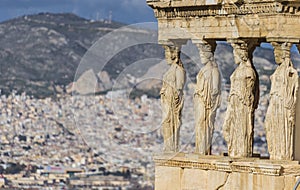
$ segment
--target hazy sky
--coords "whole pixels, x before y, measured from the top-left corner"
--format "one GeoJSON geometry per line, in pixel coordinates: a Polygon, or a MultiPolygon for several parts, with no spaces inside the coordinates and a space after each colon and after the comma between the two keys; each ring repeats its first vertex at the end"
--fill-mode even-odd
{"type": "Polygon", "coordinates": [[[112,11],[112,16],[113,20],[129,24],[133,23],[148,22],[155,22],[154,14],[151,8],[146,5],[146,0],[0,0],[0,21],[2,21],[19,16],[38,13],[43,12],[52,12],[56,13],[69,12],[74,13],[82,17],[90,19],[102,18],[107,19],[109,16],[109,12],[112,11]]]}

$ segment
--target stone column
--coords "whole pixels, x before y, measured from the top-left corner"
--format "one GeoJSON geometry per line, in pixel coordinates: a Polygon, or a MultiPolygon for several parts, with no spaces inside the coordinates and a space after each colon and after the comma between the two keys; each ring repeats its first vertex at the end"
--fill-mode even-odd
{"type": "Polygon", "coordinates": [[[216,112],[220,105],[221,85],[221,78],[219,70],[214,58],[214,52],[216,48],[216,41],[192,41],[198,47],[200,56],[201,62],[204,66],[199,72],[196,78],[197,79],[197,83],[195,87],[194,98],[195,125],[195,152],[204,155],[211,155],[212,138],[214,129],[214,125],[216,114],[216,112]]]}
{"type": "Polygon", "coordinates": [[[270,155],[270,159],[277,160],[293,160],[294,156],[294,140],[295,120],[298,86],[298,74],[297,70],[293,66],[291,61],[290,50],[293,43],[285,42],[271,42],[274,48],[275,60],[277,65],[278,65],[275,71],[271,77],[271,85],[269,105],[266,115],[265,126],[269,153],[270,155]]]}
{"type": "Polygon", "coordinates": [[[162,121],[162,127],[164,142],[164,152],[177,152],[179,149],[179,137],[181,122],[181,113],[183,106],[183,90],[186,78],[186,73],[182,63],[180,59],[180,46],[170,45],[163,45],[165,52],[165,57],[167,62],[170,66],[169,70],[164,74],[163,79],[163,83],[162,88],[160,92],[163,118],[162,121]]]}
{"type": "Polygon", "coordinates": [[[259,85],[258,76],[256,71],[249,56],[252,55],[254,48],[253,47],[255,44],[250,41],[246,40],[230,40],[231,44],[233,47],[234,58],[235,62],[238,66],[231,76],[230,78],[231,82],[231,87],[228,101],[228,105],[226,114],[224,122],[223,131],[224,137],[227,142],[228,148],[228,155],[231,157],[251,157],[253,153],[253,140],[254,118],[254,112],[258,105],[259,95],[259,85]]]}

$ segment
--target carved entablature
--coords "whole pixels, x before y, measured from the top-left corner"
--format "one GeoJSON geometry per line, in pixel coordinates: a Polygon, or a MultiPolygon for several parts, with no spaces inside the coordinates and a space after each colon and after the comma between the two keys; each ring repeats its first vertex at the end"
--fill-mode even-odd
{"type": "MultiPolygon", "coordinates": [[[[280,13],[287,10],[283,8],[282,4],[273,2],[275,3],[246,4],[239,6],[227,4],[222,6],[223,5],[205,5],[201,6],[200,5],[198,9],[192,9],[191,11],[190,7],[176,7],[160,8],[156,9],[155,14],[155,15],[158,19],[163,18],[185,18],[194,17],[217,16],[237,15],[254,14],[269,14],[280,13]]],[[[297,8],[297,13],[300,13],[298,10],[297,8]]]]}
{"type": "Polygon", "coordinates": [[[236,1],[228,0],[147,0],[148,5],[153,8],[155,14],[158,20],[159,30],[159,41],[164,41],[176,39],[180,36],[186,39],[206,39],[225,40],[231,38],[253,38],[266,40],[268,38],[279,38],[283,36],[287,38],[297,39],[295,43],[299,42],[300,38],[300,33],[294,32],[300,30],[300,0],[288,1],[290,0],[234,0],[236,1]]]}
{"type": "Polygon", "coordinates": [[[148,1],[149,5],[156,10],[155,14],[157,18],[165,18],[188,17],[192,17],[213,16],[220,15],[218,16],[232,15],[255,14],[264,14],[281,13],[300,14],[300,1],[250,1],[249,2],[245,1],[242,2],[238,0],[236,4],[230,3],[224,3],[208,1],[209,2],[197,1],[191,1],[148,1]]]}

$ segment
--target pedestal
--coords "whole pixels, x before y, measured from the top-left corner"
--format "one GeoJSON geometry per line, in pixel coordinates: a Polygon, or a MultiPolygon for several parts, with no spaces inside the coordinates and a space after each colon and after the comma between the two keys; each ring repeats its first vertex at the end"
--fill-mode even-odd
{"type": "Polygon", "coordinates": [[[227,157],[209,156],[202,156],[194,154],[175,153],[177,154],[165,154],[154,156],[155,166],[155,190],[238,190],[259,190],[263,189],[282,190],[292,190],[300,176],[300,164],[296,161],[273,161],[256,158],[231,159],[227,157]]]}

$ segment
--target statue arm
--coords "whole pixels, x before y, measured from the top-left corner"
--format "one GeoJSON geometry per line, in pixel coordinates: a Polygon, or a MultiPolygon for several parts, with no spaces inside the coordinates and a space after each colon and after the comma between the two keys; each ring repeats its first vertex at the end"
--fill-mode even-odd
{"type": "Polygon", "coordinates": [[[220,105],[221,86],[221,79],[220,74],[217,68],[213,70],[212,75],[212,92],[211,96],[212,100],[211,99],[212,103],[212,104],[215,109],[219,107],[220,105]]]}
{"type": "Polygon", "coordinates": [[[216,69],[214,69],[212,73],[212,96],[218,96],[220,95],[221,87],[221,79],[219,71],[216,69]]]}
{"type": "Polygon", "coordinates": [[[162,84],[162,87],[160,91],[160,95],[164,94],[165,88],[164,89],[164,84],[162,84]]]}
{"type": "Polygon", "coordinates": [[[204,89],[204,84],[203,75],[202,71],[200,71],[197,76],[197,78],[196,76],[197,82],[195,86],[195,91],[194,96],[195,96],[197,95],[202,96],[202,92],[204,89]]]}
{"type": "Polygon", "coordinates": [[[254,103],[255,99],[254,95],[256,95],[253,93],[256,93],[254,87],[255,89],[255,76],[254,72],[249,70],[250,71],[245,71],[247,72],[246,75],[246,84],[245,93],[244,93],[245,95],[243,99],[243,103],[244,102],[246,106],[251,107],[255,107],[254,103]]]}
{"type": "Polygon", "coordinates": [[[164,95],[166,90],[166,88],[164,82],[164,80],[162,86],[162,87],[160,91],[160,95],[164,95]]]}
{"type": "Polygon", "coordinates": [[[287,79],[288,77],[287,84],[286,89],[287,87],[286,107],[289,109],[293,109],[293,106],[294,108],[297,97],[298,89],[298,76],[297,71],[293,68],[289,68],[287,74],[287,79]]]}
{"type": "Polygon", "coordinates": [[[179,68],[177,68],[176,71],[176,79],[175,81],[176,89],[179,95],[182,95],[183,87],[184,89],[185,80],[186,74],[185,76],[185,71],[183,69],[179,68]]]}

